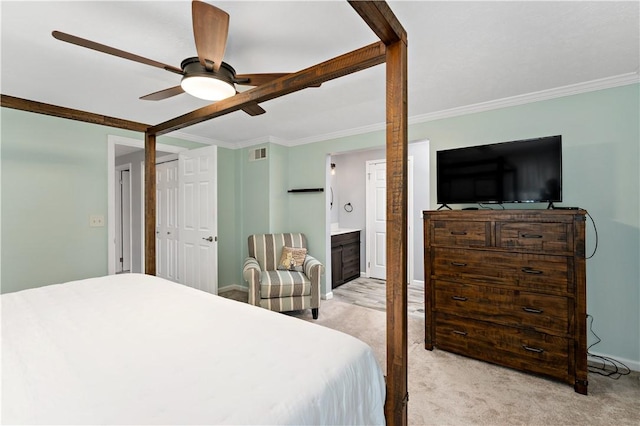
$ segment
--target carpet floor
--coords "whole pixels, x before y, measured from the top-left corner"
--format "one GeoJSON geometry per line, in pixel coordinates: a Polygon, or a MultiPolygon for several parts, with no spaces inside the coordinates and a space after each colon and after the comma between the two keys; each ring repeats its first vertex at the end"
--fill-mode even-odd
{"type": "MultiPolygon", "coordinates": [[[[617,380],[590,373],[588,396],[575,393],[572,387],[560,382],[498,366],[439,350],[428,351],[424,349],[424,317],[415,314],[408,315],[408,425],[415,425],[578,425],[640,425],[640,373],[634,372],[617,380]]],[[[358,338],[371,346],[382,369],[386,372],[386,313],[381,305],[366,307],[342,297],[322,301],[318,320],[313,320],[310,310],[286,313],[291,316],[340,331],[358,338]]],[[[232,291],[221,295],[246,302],[246,292],[232,291]]]]}
{"type": "MultiPolygon", "coordinates": [[[[439,350],[428,351],[424,349],[424,321],[414,316],[408,316],[408,425],[640,425],[640,377],[637,371],[615,380],[591,373],[589,377],[589,395],[585,396],[574,392],[572,387],[563,383],[501,367],[439,350]]],[[[295,312],[290,315],[355,336],[371,346],[382,369],[386,371],[386,316],[384,312],[333,299],[322,302],[319,319],[314,321],[309,311],[295,312]]]]}

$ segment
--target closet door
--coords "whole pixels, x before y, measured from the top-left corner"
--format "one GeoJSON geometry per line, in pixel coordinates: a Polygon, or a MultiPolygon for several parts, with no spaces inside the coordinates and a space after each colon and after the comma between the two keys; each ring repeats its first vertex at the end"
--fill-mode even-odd
{"type": "Polygon", "coordinates": [[[217,249],[217,150],[215,145],[179,153],[179,190],[180,196],[179,221],[180,238],[179,245],[179,282],[192,287],[215,294],[217,294],[217,249]]]}
{"type": "Polygon", "coordinates": [[[179,189],[178,182],[179,178],[178,173],[178,160],[158,164],[156,168],[156,275],[174,281],[178,282],[178,250],[179,236],[178,215],[179,189]]]}

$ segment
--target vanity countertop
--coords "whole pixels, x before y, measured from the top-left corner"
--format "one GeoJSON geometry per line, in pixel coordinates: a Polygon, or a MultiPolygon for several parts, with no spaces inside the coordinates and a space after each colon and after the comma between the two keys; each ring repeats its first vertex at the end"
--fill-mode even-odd
{"type": "Polygon", "coordinates": [[[334,228],[336,229],[331,229],[331,236],[344,234],[352,232],[360,231],[360,229],[339,228],[338,228],[334,228]]]}

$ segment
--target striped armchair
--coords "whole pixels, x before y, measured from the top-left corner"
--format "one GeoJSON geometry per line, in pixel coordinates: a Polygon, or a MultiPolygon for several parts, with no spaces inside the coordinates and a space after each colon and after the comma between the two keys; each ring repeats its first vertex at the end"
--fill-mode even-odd
{"type": "Polygon", "coordinates": [[[296,268],[287,269],[279,265],[284,247],[297,248],[307,248],[307,243],[305,235],[301,233],[283,233],[279,234],[256,234],[248,236],[248,250],[249,256],[245,260],[243,268],[243,278],[249,285],[249,293],[248,300],[250,304],[280,312],[297,310],[312,309],[313,319],[318,319],[320,300],[320,278],[324,270],[323,266],[318,260],[307,254],[304,258],[304,262],[296,268]]]}

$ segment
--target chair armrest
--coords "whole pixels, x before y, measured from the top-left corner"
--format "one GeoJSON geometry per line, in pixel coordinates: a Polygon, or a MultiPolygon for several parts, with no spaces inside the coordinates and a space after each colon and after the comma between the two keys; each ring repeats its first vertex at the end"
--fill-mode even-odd
{"type": "Polygon", "coordinates": [[[320,299],[321,295],[320,286],[320,278],[324,271],[324,267],[318,260],[311,256],[307,255],[303,264],[303,270],[305,274],[309,279],[311,283],[311,308],[318,308],[320,305],[320,299]]]}
{"type": "Polygon", "coordinates": [[[305,274],[311,281],[318,280],[324,271],[324,266],[318,260],[311,256],[307,255],[303,264],[303,270],[305,274]]]}
{"type": "Polygon", "coordinates": [[[244,262],[243,269],[243,277],[245,281],[249,284],[248,299],[248,303],[252,305],[259,305],[260,295],[260,288],[261,268],[256,258],[251,257],[247,257],[244,262]]]}

